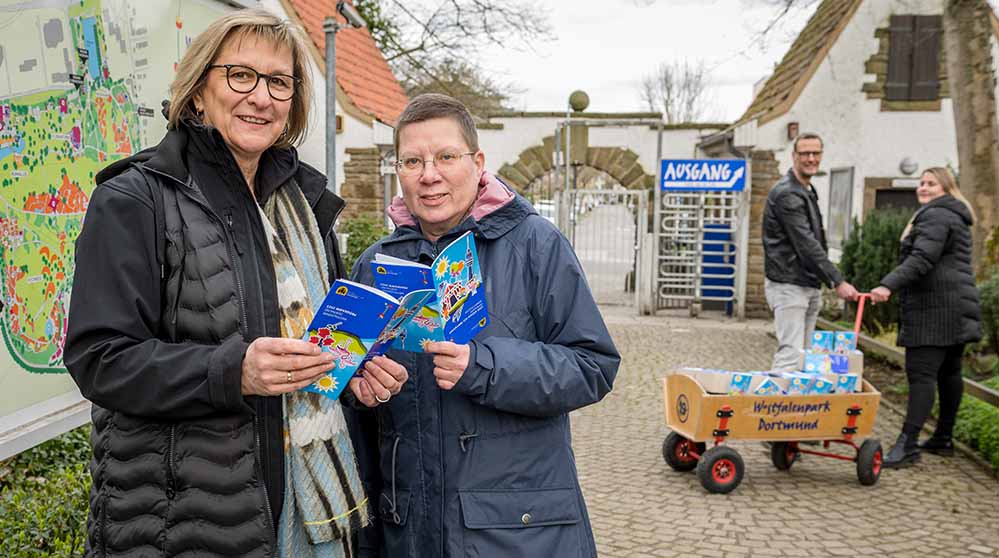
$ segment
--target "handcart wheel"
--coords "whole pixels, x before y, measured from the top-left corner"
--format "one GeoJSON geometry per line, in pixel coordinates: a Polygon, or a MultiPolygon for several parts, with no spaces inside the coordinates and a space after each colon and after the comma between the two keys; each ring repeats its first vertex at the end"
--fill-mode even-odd
{"type": "Polygon", "coordinates": [[[874,485],[878,480],[882,469],[883,457],[882,447],[878,439],[867,439],[861,445],[857,457],[857,472],[860,483],[866,486],[874,485]]]}
{"type": "Polygon", "coordinates": [[[795,443],[789,442],[774,442],[771,447],[771,458],[772,462],[777,469],[783,471],[789,470],[800,455],[798,451],[795,443]]]}
{"type": "Polygon", "coordinates": [[[691,471],[697,466],[698,458],[690,454],[693,452],[699,455],[703,455],[706,447],[705,443],[696,443],[674,432],[670,432],[664,440],[662,448],[663,457],[666,463],[673,469],[677,471],[691,471]]]}
{"type": "Polygon", "coordinates": [[[744,463],[738,452],[728,446],[716,446],[706,451],[702,456],[696,467],[697,475],[703,487],[711,493],[722,494],[728,493],[735,489],[741,482],[745,468],[744,463]]]}

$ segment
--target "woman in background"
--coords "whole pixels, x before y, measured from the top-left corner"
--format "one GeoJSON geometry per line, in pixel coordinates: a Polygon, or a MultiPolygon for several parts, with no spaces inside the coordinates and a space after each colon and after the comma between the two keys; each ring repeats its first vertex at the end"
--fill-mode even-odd
{"type": "Polygon", "coordinates": [[[979,296],[972,266],[972,225],[975,219],[973,210],[961,193],[952,174],[946,168],[934,167],[923,171],[916,193],[921,205],[903,231],[900,250],[900,264],[880,281],[880,286],[870,291],[874,302],[886,302],[893,293],[899,293],[900,320],[897,344],[906,348],[905,367],[909,388],[907,411],[902,431],[883,462],[887,468],[907,467],[920,459],[920,449],[947,455],[953,455],[952,432],[963,392],[961,369],[965,344],[981,339],[979,296]],[[935,390],[939,392],[939,416],[935,432],[926,442],[917,445],[918,436],[933,406],[935,390]]]}

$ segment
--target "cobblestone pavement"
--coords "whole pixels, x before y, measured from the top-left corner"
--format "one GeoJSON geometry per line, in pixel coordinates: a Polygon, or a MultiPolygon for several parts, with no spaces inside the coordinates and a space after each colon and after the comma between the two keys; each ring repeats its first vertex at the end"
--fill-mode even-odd
{"type": "MultiPolygon", "coordinates": [[[[962,557],[999,556],[999,483],[971,461],[959,454],[951,459],[925,454],[921,463],[907,470],[884,470],[879,483],[870,487],[860,486],[853,463],[812,456],[802,456],[789,471],[777,471],[771,463],[768,450],[759,442],[731,442],[746,462],[746,473],[741,485],[729,495],[711,495],[704,490],[693,473],[674,472],[662,460],[661,447],[665,434],[661,377],[667,368],[691,366],[766,369],[776,343],[767,334],[769,323],[681,317],[632,317],[628,307],[604,307],[605,317],[624,360],[612,392],[602,402],[572,414],[575,452],[600,557],[660,557],[895,556],[962,557]]],[[[874,433],[888,447],[901,426],[901,418],[882,407],[874,433]]]]}

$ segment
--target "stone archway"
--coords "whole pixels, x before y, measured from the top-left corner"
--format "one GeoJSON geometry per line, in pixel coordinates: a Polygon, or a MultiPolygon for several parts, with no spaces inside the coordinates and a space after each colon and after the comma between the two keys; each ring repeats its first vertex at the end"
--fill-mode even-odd
{"type": "MultiPolygon", "coordinates": [[[[642,189],[651,189],[655,183],[655,175],[646,173],[640,162],[638,154],[631,150],[618,147],[587,147],[585,161],[581,161],[584,165],[604,172],[627,189],[633,190],[642,189]]],[[[555,148],[553,135],[543,138],[543,143],[523,150],[515,162],[505,164],[496,172],[505,182],[521,193],[536,179],[555,169],[552,162],[555,148]]]]}

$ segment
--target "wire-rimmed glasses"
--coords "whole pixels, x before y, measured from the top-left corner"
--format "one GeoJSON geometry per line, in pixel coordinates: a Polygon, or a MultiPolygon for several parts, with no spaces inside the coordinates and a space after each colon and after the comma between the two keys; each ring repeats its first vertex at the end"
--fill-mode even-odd
{"type": "Polygon", "coordinates": [[[421,174],[428,162],[432,162],[439,172],[446,172],[456,166],[462,157],[475,154],[477,152],[460,152],[449,150],[444,150],[434,155],[434,158],[430,160],[425,160],[417,156],[411,156],[403,157],[395,163],[399,176],[413,176],[421,174]]]}

